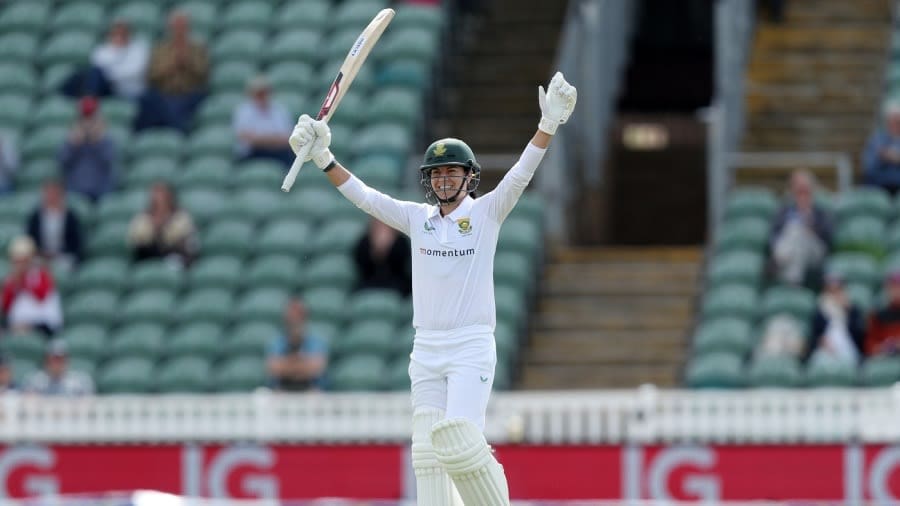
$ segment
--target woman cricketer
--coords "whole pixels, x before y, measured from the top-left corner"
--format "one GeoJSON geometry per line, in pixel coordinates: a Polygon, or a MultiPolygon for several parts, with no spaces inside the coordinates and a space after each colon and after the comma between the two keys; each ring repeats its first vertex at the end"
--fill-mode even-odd
{"type": "Polygon", "coordinates": [[[436,141],[428,147],[420,170],[428,204],[396,200],[369,187],[336,162],[329,149],[331,135],[327,123],[302,115],[289,140],[295,153],[308,143],[312,143],[309,156],[343,195],[362,210],[410,237],[412,249],[413,326],[416,330],[409,369],[413,414],[412,463],[417,482],[418,505],[423,506],[447,506],[463,504],[470,506],[506,506],[510,500],[505,475],[482,434],[496,361],[493,263],[500,228],[534,174],[557,127],[567,121],[578,99],[576,89],[557,71],[546,90],[539,86],[538,94],[541,117],[538,128],[518,160],[494,190],[474,200],[471,195],[479,183],[480,168],[471,149],[461,140],[449,138],[436,141]]]}

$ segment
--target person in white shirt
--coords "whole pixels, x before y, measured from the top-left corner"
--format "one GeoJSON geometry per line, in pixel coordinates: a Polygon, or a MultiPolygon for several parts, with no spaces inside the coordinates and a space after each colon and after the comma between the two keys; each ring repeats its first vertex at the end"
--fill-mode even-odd
{"type": "Polygon", "coordinates": [[[265,76],[258,76],[247,82],[247,92],[248,98],[236,107],[233,117],[233,128],[237,137],[236,150],[237,157],[242,160],[254,158],[264,158],[277,160],[289,167],[295,158],[288,143],[293,125],[287,108],[272,99],[270,86],[265,76]]]}
{"type": "Polygon", "coordinates": [[[112,22],[105,42],[93,50],[90,59],[90,67],[79,70],[63,84],[63,92],[69,96],[78,97],[86,95],[100,97],[114,95],[131,100],[136,100],[144,93],[146,86],[146,74],[150,57],[150,46],[148,41],[139,37],[133,37],[128,22],[122,19],[117,19],[112,22]]]}
{"type": "Polygon", "coordinates": [[[438,140],[428,147],[421,170],[421,181],[430,204],[399,201],[368,187],[335,160],[329,149],[331,133],[326,123],[301,115],[289,141],[295,153],[311,143],[308,159],[314,162],[345,197],[367,213],[410,237],[412,249],[412,275],[415,337],[410,366],[413,413],[412,464],[416,476],[418,503],[433,506],[448,506],[461,503],[482,506],[509,506],[509,493],[505,475],[482,434],[496,361],[493,263],[500,227],[531,179],[557,127],[567,121],[578,99],[576,89],[557,71],[546,90],[539,88],[539,103],[542,116],[537,130],[519,159],[494,190],[474,200],[470,194],[477,188],[481,170],[471,149],[462,140],[450,138],[438,140]]]}

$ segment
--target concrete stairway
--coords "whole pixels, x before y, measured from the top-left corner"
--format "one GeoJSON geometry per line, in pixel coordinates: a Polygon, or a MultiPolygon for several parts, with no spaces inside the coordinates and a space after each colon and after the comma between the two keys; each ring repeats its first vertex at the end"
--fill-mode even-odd
{"type": "MultiPolygon", "coordinates": [[[[788,2],[784,23],[777,25],[761,22],[756,34],[747,76],[747,122],[743,150],[748,151],[837,151],[849,153],[856,160],[871,129],[881,100],[884,69],[891,33],[890,0],[793,0],[788,2]]],[[[741,183],[766,183],[774,174],[769,171],[742,170],[737,177],[741,183]]]]}
{"type": "Polygon", "coordinates": [[[702,252],[699,247],[627,248],[572,248],[555,252],[546,269],[536,315],[532,319],[531,341],[525,354],[523,371],[519,387],[524,389],[599,388],[632,387],[646,382],[666,387],[676,385],[686,354],[686,337],[693,315],[702,252]]]}

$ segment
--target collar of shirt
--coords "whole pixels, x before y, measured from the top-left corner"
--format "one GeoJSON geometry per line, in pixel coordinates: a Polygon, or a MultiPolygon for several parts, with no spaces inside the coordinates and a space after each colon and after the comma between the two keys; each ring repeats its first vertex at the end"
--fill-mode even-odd
{"type": "MultiPolygon", "coordinates": [[[[445,217],[454,220],[461,215],[463,216],[467,216],[472,208],[474,201],[469,195],[466,195],[458,207],[452,212],[445,217]]],[[[433,205],[429,210],[428,219],[430,220],[436,216],[440,216],[440,205],[433,205]]]]}

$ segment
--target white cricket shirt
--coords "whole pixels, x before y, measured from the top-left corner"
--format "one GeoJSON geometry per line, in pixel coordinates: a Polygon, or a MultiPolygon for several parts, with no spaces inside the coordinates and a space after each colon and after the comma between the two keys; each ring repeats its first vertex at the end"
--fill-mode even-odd
{"type": "Polygon", "coordinates": [[[493,276],[493,264],[500,227],[530,181],[546,150],[529,143],[518,160],[494,190],[476,199],[467,196],[451,214],[441,217],[438,206],[397,200],[367,186],[354,176],[338,188],[341,193],[362,210],[410,237],[412,258],[413,325],[418,336],[426,336],[430,330],[442,335],[447,331],[472,327],[471,331],[493,333],[496,321],[493,276]]]}

